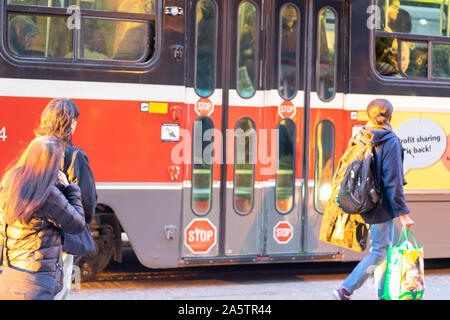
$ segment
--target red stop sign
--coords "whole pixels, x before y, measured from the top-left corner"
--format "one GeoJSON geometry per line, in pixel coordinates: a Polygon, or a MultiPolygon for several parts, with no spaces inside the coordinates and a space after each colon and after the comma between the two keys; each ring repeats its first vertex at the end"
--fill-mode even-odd
{"type": "Polygon", "coordinates": [[[197,254],[201,254],[208,253],[212,247],[216,244],[217,235],[217,231],[215,226],[207,219],[195,219],[185,228],[185,245],[189,248],[192,253],[197,254]]]}
{"type": "Polygon", "coordinates": [[[286,99],[278,108],[278,112],[281,118],[293,118],[296,113],[296,108],[294,104],[291,101],[287,100],[286,99]]]}
{"type": "Polygon", "coordinates": [[[214,111],[214,104],[207,98],[202,98],[198,100],[194,108],[196,113],[200,116],[210,116],[214,111]]]}
{"type": "Polygon", "coordinates": [[[289,222],[285,221],[281,221],[276,224],[274,228],[273,235],[276,241],[281,244],[285,244],[289,242],[292,239],[293,235],[293,228],[291,224],[289,222]]]}

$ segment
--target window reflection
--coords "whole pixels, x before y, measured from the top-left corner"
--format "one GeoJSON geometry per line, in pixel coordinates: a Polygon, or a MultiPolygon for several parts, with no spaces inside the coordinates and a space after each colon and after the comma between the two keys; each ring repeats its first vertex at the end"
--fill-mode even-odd
{"type": "Polygon", "coordinates": [[[450,45],[438,44],[434,44],[432,50],[433,54],[432,63],[432,73],[433,77],[440,78],[445,78],[450,79],[450,45]]]}
{"type": "Polygon", "coordinates": [[[282,97],[289,100],[295,96],[297,88],[297,77],[298,61],[299,25],[299,16],[297,8],[291,4],[283,5],[281,12],[281,22],[280,26],[281,32],[280,47],[280,68],[279,91],[282,97]]]}
{"type": "Polygon", "coordinates": [[[403,33],[409,33],[419,35],[442,36],[450,36],[448,26],[448,2],[445,0],[432,0],[434,1],[422,0],[409,1],[403,0],[377,0],[378,12],[379,18],[377,22],[377,26],[378,30],[386,32],[403,33]]]}
{"type": "Polygon", "coordinates": [[[257,13],[257,9],[253,3],[249,2],[244,2],[239,6],[238,19],[238,69],[237,90],[243,98],[248,98],[252,96],[256,90],[257,68],[258,31],[259,30],[257,13]]]}
{"type": "Polygon", "coordinates": [[[243,118],[238,121],[236,125],[235,138],[235,176],[234,199],[234,206],[236,211],[241,214],[246,214],[250,212],[253,206],[254,186],[254,171],[256,148],[256,132],[254,122],[248,118],[243,118]]]}
{"type": "Polygon", "coordinates": [[[376,61],[375,61],[377,70],[380,74],[385,76],[400,77],[408,76],[409,77],[428,77],[428,44],[421,42],[403,41],[391,38],[383,38],[379,37],[376,41],[376,61]]]}
{"type": "Polygon", "coordinates": [[[65,18],[56,17],[20,15],[14,15],[10,14],[8,17],[8,44],[9,48],[14,55],[26,57],[52,57],[61,58],[72,53],[73,49],[72,44],[72,32],[67,28],[65,18]]]}
{"type": "Polygon", "coordinates": [[[208,153],[207,149],[212,142],[203,138],[214,128],[212,120],[206,117],[202,117],[194,121],[193,134],[193,142],[192,146],[193,150],[193,162],[192,166],[193,170],[192,175],[192,207],[194,212],[199,215],[206,215],[211,208],[212,194],[212,176],[213,162],[211,157],[207,155],[208,153]]]}
{"type": "Polygon", "coordinates": [[[215,68],[216,46],[216,41],[217,37],[216,32],[216,6],[214,2],[210,0],[203,0],[198,2],[197,9],[197,23],[196,54],[197,59],[196,64],[196,89],[198,94],[202,97],[206,97],[212,94],[215,84],[215,68]]]}
{"type": "Polygon", "coordinates": [[[401,41],[402,50],[406,50],[406,54],[402,53],[400,62],[402,71],[409,77],[419,77],[428,78],[428,43],[413,42],[401,41]]]}
{"type": "Polygon", "coordinates": [[[316,143],[315,166],[315,178],[314,193],[315,207],[318,212],[323,213],[327,202],[331,194],[331,185],[334,168],[334,154],[335,128],[333,124],[330,120],[323,120],[317,125],[316,132],[316,143]]]}
{"type": "Polygon", "coordinates": [[[296,124],[290,119],[282,119],[278,126],[279,133],[278,140],[278,158],[276,184],[276,208],[280,213],[285,214],[291,211],[294,205],[295,170],[295,156],[296,134],[296,124]]]}
{"type": "Polygon", "coordinates": [[[329,100],[334,97],[335,91],[335,60],[337,40],[337,32],[336,28],[337,24],[337,19],[335,13],[330,9],[326,8],[321,10],[319,13],[319,17],[318,21],[319,25],[318,58],[318,86],[317,90],[319,97],[323,100],[329,100]]]}
{"type": "Polygon", "coordinates": [[[108,11],[126,12],[135,13],[156,14],[156,0],[8,0],[7,4],[48,7],[65,8],[74,5],[84,9],[108,11]]]}
{"type": "Polygon", "coordinates": [[[147,23],[119,21],[111,20],[82,19],[81,40],[79,56],[82,59],[115,60],[136,61],[141,61],[149,59],[154,53],[154,27],[150,28],[147,23]],[[150,39],[150,44],[142,40],[143,39],[150,39]]]}
{"type": "Polygon", "coordinates": [[[8,28],[6,32],[8,39],[8,47],[11,53],[20,57],[40,57],[48,60],[65,59],[75,61],[82,59],[97,60],[115,60],[135,62],[142,62],[150,60],[154,56],[155,48],[155,29],[156,25],[155,16],[148,16],[136,21],[127,20],[113,11],[123,11],[144,14],[148,14],[156,10],[156,1],[128,0],[101,1],[97,0],[87,1],[48,1],[8,0],[7,4],[29,6],[23,9],[34,14],[8,14],[8,28]],[[66,9],[55,10],[55,14],[49,15],[40,7],[66,8],[70,5],[79,5],[83,9],[106,10],[111,12],[103,12],[101,20],[92,11],[84,12],[80,21],[68,21],[66,9]],[[74,47],[74,38],[77,33],[78,37],[74,47]]]}

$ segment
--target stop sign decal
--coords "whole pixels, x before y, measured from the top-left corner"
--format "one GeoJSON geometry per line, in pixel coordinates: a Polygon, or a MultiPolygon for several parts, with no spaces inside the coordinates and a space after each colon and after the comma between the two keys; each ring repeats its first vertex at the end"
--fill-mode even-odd
{"type": "Polygon", "coordinates": [[[289,242],[292,239],[293,235],[293,228],[291,224],[289,222],[285,221],[281,221],[276,224],[274,228],[274,232],[273,235],[276,241],[280,244],[285,244],[289,242]]]}
{"type": "Polygon", "coordinates": [[[215,226],[207,219],[195,219],[185,228],[185,245],[189,248],[192,253],[197,254],[201,254],[208,253],[212,247],[216,244],[217,235],[217,231],[215,226]]]}
{"type": "Polygon", "coordinates": [[[207,98],[202,98],[198,100],[195,106],[195,112],[200,116],[210,116],[214,111],[214,104],[207,98]]]}
{"type": "Polygon", "coordinates": [[[287,100],[286,100],[279,106],[278,111],[279,114],[281,118],[293,118],[296,113],[296,108],[292,102],[287,100]]]}

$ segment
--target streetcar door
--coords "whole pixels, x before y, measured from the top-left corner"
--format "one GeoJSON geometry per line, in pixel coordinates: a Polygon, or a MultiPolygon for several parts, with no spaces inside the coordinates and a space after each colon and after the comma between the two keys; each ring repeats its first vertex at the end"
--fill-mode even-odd
{"type": "Polygon", "coordinates": [[[263,31],[263,0],[198,0],[190,2],[187,15],[188,35],[190,46],[187,53],[187,90],[185,130],[190,134],[186,144],[190,146],[192,163],[184,166],[182,230],[182,256],[185,262],[193,261],[198,263],[204,257],[224,256],[261,255],[263,248],[262,217],[262,183],[256,161],[257,131],[265,127],[264,114],[263,65],[264,42],[263,31]]]}
{"type": "Polygon", "coordinates": [[[222,23],[224,6],[221,1],[211,0],[196,0],[189,2],[186,15],[187,23],[186,34],[188,38],[188,43],[186,55],[186,97],[183,129],[180,134],[183,140],[181,146],[182,151],[176,150],[175,155],[183,157],[183,200],[181,237],[182,243],[181,255],[185,262],[189,264],[189,258],[201,258],[219,256],[219,250],[221,198],[222,136],[223,93],[221,81],[222,69],[221,53],[223,49],[222,32],[221,27],[222,23]]]}
{"type": "Polygon", "coordinates": [[[267,31],[270,43],[267,47],[268,56],[266,69],[267,81],[265,115],[267,128],[276,132],[275,140],[276,150],[276,166],[274,175],[262,176],[265,184],[263,196],[265,241],[264,246],[264,254],[275,260],[279,257],[285,260],[290,257],[294,260],[303,254],[314,254],[332,257],[336,252],[336,247],[324,244],[318,240],[323,209],[334,168],[336,135],[343,132],[343,115],[345,67],[345,53],[347,29],[345,10],[349,10],[343,0],[271,1],[271,31],[267,31]]]}
{"type": "Polygon", "coordinates": [[[288,1],[275,1],[271,2],[272,11],[270,12],[272,29],[268,34],[271,43],[268,47],[268,62],[266,68],[267,83],[265,113],[266,127],[271,133],[269,150],[271,155],[270,167],[264,166],[264,190],[263,201],[265,218],[264,223],[265,240],[264,255],[271,256],[273,261],[279,257],[286,260],[286,255],[297,255],[303,251],[302,237],[303,233],[303,225],[302,216],[304,199],[302,195],[304,184],[303,176],[304,106],[304,90],[303,75],[305,68],[303,61],[304,57],[306,26],[306,1],[290,0],[288,1]]]}
{"type": "Polygon", "coordinates": [[[224,255],[229,256],[257,256],[253,259],[277,259],[276,255],[282,255],[282,259],[286,258],[285,254],[298,255],[302,250],[302,214],[303,200],[302,195],[303,139],[303,95],[300,81],[301,73],[301,33],[303,20],[301,16],[305,11],[304,1],[264,1],[245,0],[241,1],[229,1],[228,21],[236,21],[227,27],[228,49],[224,72],[229,72],[224,90],[228,90],[228,108],[224,118],[228,135],[226,141],[226,152],[227,158],[226,175],[225,209],[222,213],[224,234],[224,255]]]}
{"type": "Polygon", "coordinates": [[[308,165],[309,169],[308,176],[309,183],[308,187],[309,200],[306,219],[307,225],[305,231],[305,251],[315,253],[332,253],[338,251],[337,247],[319,241],[318,236],[325,206],[331,191],[331,179],[337,163],[339,151],[345,151],[347,141],[341,138],[344,133],[347,137],[352,133],[344,131],[350,127],[350,114],[344,113],[346,68],[346,49],[348,45],[348,21],[350,9],[348,2],[341,0],[321,0],[312,2],[312,37],[309,41],[310,45],[311,66],[309,70],[310,80],[308,94],[309,105],[307,122],[309,127],[308,165]]]}
{"type": "Polygon", "coordinates": [[[262,180],[258,151],[261,145],[259,139],[260,134],[265,128],[264,116],[265,96],[264,78],[265,58],[264,54],[266,26],[264,0],[246,0],[240,1],[223,1],[228,4],[227,13],[228,21],[223,30],[227,37],[226,42],[228,46],[224,54],[229,57],[224,63],[224,76],[227,103],[228,107],[224,117],[227,135],[226,142],[226,175],[223,179],[223,194],[225,203],[222,214],[223,218],[223,248],[225,256],[260,256],[263,252],[264,241],[263,224],[264,214],[262,180]]]}
{"type": "MultiPolygon", "coordinates": [[[[314,150],[310,148],[318,120],[316,115],[326,118],[342,107],[342,95],[338,95],[337,76],[326,76],[336,63],[328,63],[316,58],[315,46],[323,45],[327,53],[336,54],[332,34],[333,13],[338,14],[342,9],[342,1],[262,0],[198,0],[189,2],[186,16],[188,41],[186,71],[186,101],[184,113],[184,150],[185,163],[183,168],[182,257],[186,263],[209,262],[211,257],[250,259],[286,259],[316,249],[318,230],[309,227],[311,221],[315,226],[320,225],[320,213],[310,217],[311,207],[304,196],[314,173],[312,157],[314,150]],[[319,20],[325,22],[324,37],[319,37],[318,33],[319,20]],[[312,116],[312,108],[322,108],[312,116]],[[315,78],[316,69],[322,78],[315,78]],[[315,94],[324,95],[315,100],[315,94]]],[[[340,126],[337,116],[330,120],[337,130],[340,126]]]]}

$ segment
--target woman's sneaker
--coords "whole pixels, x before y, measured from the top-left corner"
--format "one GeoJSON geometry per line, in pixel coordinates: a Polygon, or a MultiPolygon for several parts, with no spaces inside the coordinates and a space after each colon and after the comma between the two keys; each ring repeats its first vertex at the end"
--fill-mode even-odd
{"type": "Polygon", "coordinates": [[[342,287],[338,289],[334,291],[333,290],[333,295],[336,301],[337,300],[350,300],[351,298],[351,294],[346,291],[343,287],[342,287]]]}

